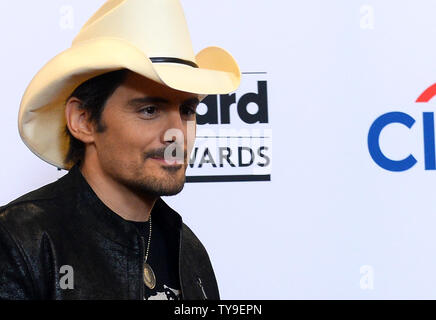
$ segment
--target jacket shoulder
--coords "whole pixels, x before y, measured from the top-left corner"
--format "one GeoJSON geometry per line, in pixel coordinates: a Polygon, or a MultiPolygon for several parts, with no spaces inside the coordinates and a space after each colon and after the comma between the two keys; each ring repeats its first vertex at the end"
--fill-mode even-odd
{"type": "Polygon", "coordinates": [[[36,281],[31,270],[40,255],[38,254],[44,232],[52,223],[59,219],[46,219],[47,216],[53,217],[53,203],[56,203],[60,190],[59,179],[58,180],[31,191],[0,207],[0,299],[34,299],[38,296],[36,281]]]}
{"type": "Polygon", "coordinates": [[[61,206],[62,199],[61,195],[66,192],[65,187],[67,186],[63,183],[63,177],[55,181],[29,192],[13,200],[7,204],[0,207],[0,222],[3,226],[12,230],[16,229],[17,231],[25,229],[26,225],[33,225],[34,228],[38,225],[38,221],[43,221],[46,216],[52,212],[53,207],[61,206]]]}

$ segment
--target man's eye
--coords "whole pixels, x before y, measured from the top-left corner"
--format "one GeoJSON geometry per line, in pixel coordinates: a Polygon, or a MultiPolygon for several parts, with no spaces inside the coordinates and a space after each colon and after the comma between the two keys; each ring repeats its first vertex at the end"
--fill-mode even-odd
{"type": "Polygon", "coordinates": [[[183,114],[190,115],[194,115],[196,112],[195,108],[190,107],[186,106],[182,107],[182,110],[183,114]]]}
{"type": "Polygon", "coordinates": [[[156,112],[157,114],[157,107],[155,106],[150,106],[143,108],[140,110],[140,114],[141,113],[147,116],[151,116],[155,114],[156,112]]]}

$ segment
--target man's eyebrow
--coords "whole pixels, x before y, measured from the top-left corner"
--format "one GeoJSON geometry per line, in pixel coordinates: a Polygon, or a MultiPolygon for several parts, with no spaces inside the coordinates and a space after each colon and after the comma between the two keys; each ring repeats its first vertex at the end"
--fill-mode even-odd
{"type": "MultiPolygon", "coordinates": [[[[170,104],[170,100],[160,97],[143,97],[139,98],[135,98],[128,101],[128,105],[135,106],[151,103],[162,104],[170,104]]],[[[194,97],[186,100],[182,102],[182,105],[198,105],[200,102],[198,98],[194,97]]]]}
{"type": "Polygon", "coordinates": [[[135,98],[128,101],[128,105],[135,106],[139,106],[137,105],[152,103],[165,104],[169,104],[170,102],[170,101],[164,98],[160,97],[143,97],[139,98],[135,98]]]}
{"type": "Polygon", "coordinates": [[[182,105],[196,105],[200,103],[199,99],[194,97],[195,98],[191,98],[186,100],[182,102],[182,105]]]}

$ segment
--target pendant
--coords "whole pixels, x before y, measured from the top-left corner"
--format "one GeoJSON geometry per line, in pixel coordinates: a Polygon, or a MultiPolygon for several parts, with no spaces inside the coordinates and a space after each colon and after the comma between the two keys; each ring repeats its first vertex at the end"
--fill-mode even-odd
{"type": "Polygon", "coordinates": [[[144,282],[147,286],[148,288],[153,289],[155,288],[156,284],[156,278],[154,273],[150,265],[145,262],[144,261],[143,270],[144,270],[143,277],[144,282]]]}

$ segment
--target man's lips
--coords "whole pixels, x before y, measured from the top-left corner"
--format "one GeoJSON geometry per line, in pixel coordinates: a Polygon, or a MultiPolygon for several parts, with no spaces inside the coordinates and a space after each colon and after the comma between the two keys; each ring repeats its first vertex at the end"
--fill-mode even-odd
{"type": "Polygon", "coordinates": [[[184,164],[184,163],[183,159],[176,158],[172,159],[164,160],[166,159],[162,158],[151,157],[151,159],[152,159],[166,165],[174,165],[172,166],[179,165],[184,164]]]}

